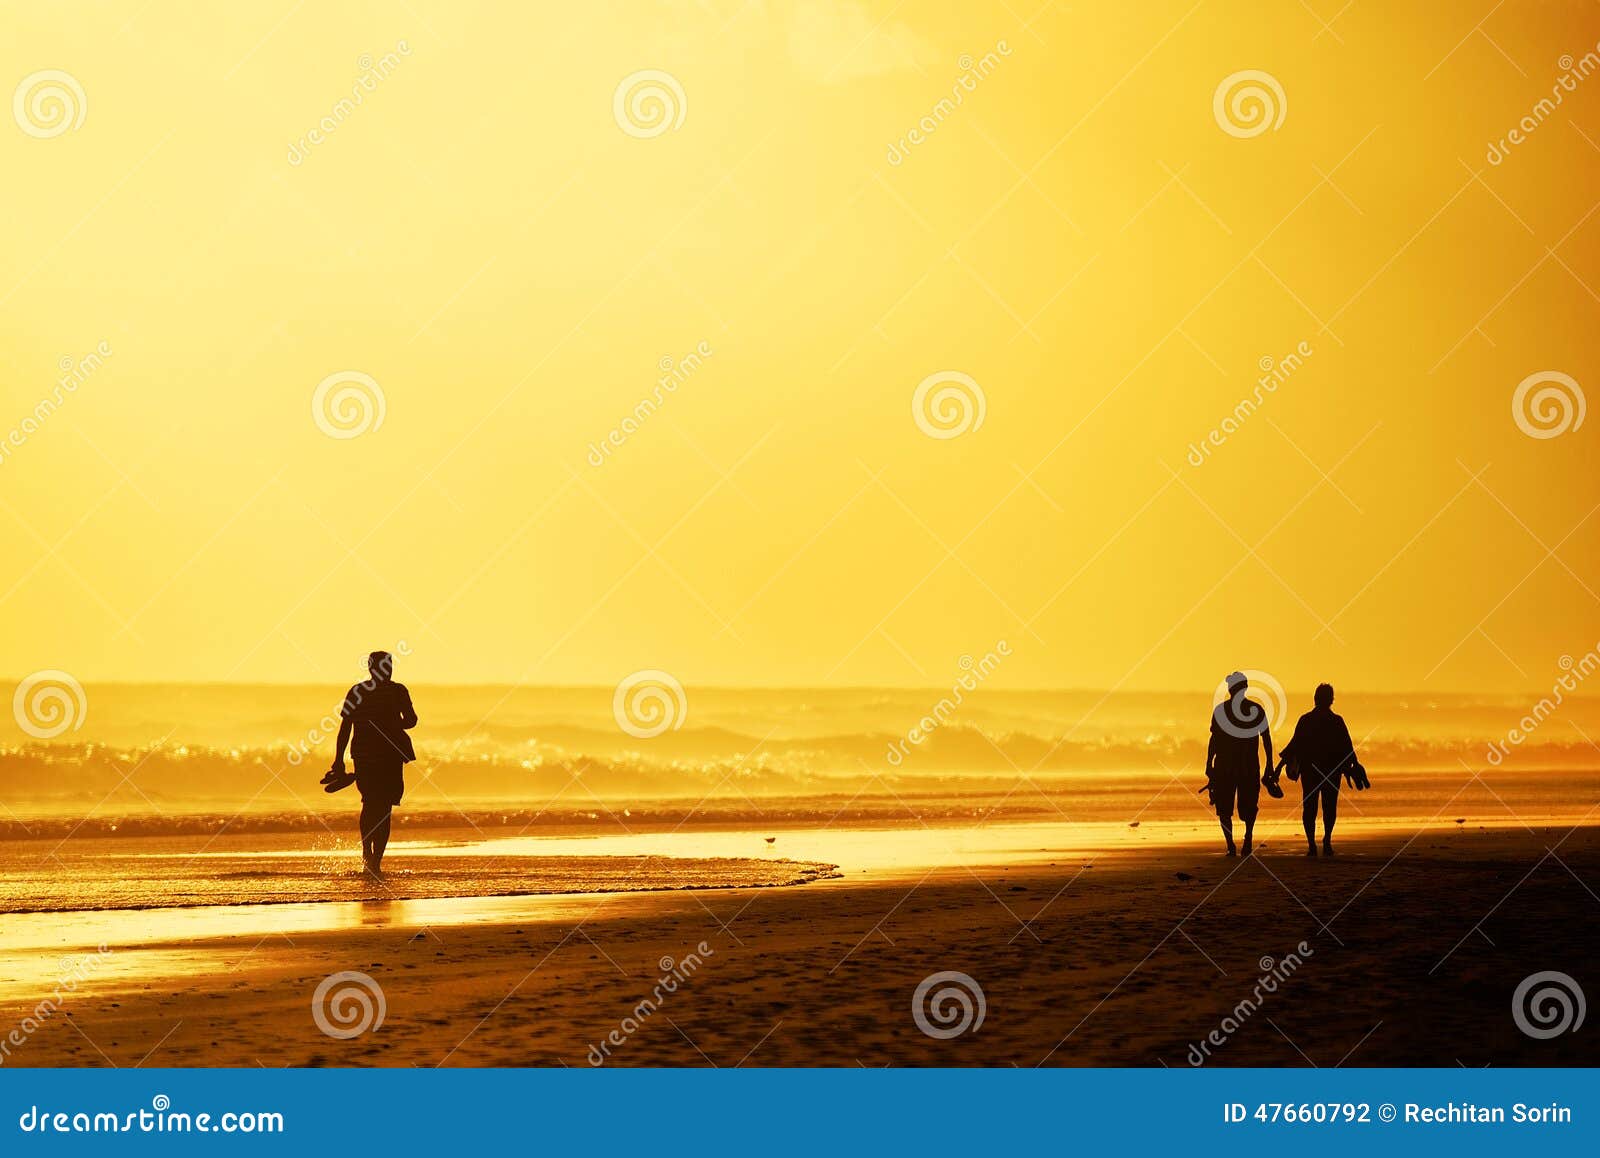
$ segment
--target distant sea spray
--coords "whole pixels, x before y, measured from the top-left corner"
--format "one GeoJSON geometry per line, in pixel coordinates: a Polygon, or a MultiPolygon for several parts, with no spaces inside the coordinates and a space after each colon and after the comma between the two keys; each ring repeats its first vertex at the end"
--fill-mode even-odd
{"type": "MultiPolygon", "coordinates": [[[[1020,690],[999,685],[1007,658],[998,645],[958,668],[944,688],[694,689],[694,710],[682,728],[641,739],[617,726],[612,687],[409,686],[423,721],[413,734],[420,760],[409,768],[406,811],[471,801],[476,808],[538,806],[552,799],[697,799],[719,788],[771,800],[882,791],[951,797],[1012,787],[1022,774],[1111,809],[1118,778],[1183,776],[1203,761],[1211,706],[1210,687],[1183,693],[1020,690]]],[[[100,832],[128,815],[159,812],[180,823],[185,812],[251,813],[343,807],[322,794],[316,779],[333,755],[330,721],[349,686],[341,685],[99,685],[81,729],[42,739],[16,731],[0,753],[0,796],[18,816],[77,815],[106,799],[86,824],[100,832]]],[[[1339,707],[1361,738],[1362,758],[1376,781],[1399,770],[1455,771],[1497,762],[1514,772],[1594,768],[1595,753],[1579,733],[1600,733],[1600,698],[1588,694],[1592,679],[1578,690],[1541,696],[1372,695],[1341,689],[1339,707]],[[1553,710],[1561,716],[1544,727],[1522,728],[1524,715],[1537,724],[1553,710]],[[1514,724],[1521,742],[1506,740],[1514,724]]],[[[1599,662],[1575,651],[1571,668],[1556,673],[1575,687],[1599,662]]],[[[1291,717],[1309,708],[1309,690],[1290,685],[1285,692],[1291,717]]]]}

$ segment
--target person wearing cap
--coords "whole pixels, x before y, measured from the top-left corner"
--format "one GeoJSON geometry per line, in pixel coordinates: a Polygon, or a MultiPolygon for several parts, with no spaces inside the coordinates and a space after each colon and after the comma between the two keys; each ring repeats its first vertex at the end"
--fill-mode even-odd
{"type": "Polygon", "coordinates": [[[1227,697],[1213,708],[1206,763],[1207,783],[1226,843],[1226,856],[1237,856],[1233,832],[1234,810],[1244,823],[1243,856],[1251,856],[1253,849],[1253,828],[1257,816],[1261,781],[1260,747],[1265,749],[1265,766],[1273,768],[1273,750],[1267,711],[1262,705],[1247,697],[1248,678],[1237,670],[1225,678],[1227,697]]]}
{"type": "Polygon", "coordinates": [[[416,759],[409,731],[418,721],[407,687],[393,680],[393,657],[389,652],[373,651],[368,657],[369,680],[352,686],[344,699],[334,761],[323,782],[331,781],[330,790],[347,782],[343,759],[348,746],[355,764],[354,779],[362,799],[360,822],[364,865],[369,874],[381,877],[381,863],[390,835],[392,809],[401,802],[404,790],[403,765],[416,759]]]}

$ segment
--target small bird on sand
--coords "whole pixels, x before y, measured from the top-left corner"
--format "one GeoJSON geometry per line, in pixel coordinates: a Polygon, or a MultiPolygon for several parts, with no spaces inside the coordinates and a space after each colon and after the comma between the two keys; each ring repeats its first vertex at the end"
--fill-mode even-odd
{"type": "Polygon", "coordinates": [[[770,836],[764,839],[769,846],[775,843],[776,837],[774,836],[770,836]]]}
{"type": "Polygon", "coordinates": [[[1187,881],[1195,879],[1193,875],[1182,871],[1177,871],[1174,875],[1179,881],[1187,881]]]}
{"type": "Polygon", "coordinates": [[[1136,820],[1137,821],[1130,822],[1129,825],[1130,828],[1138,828],[1141,822],[1136,820]]]}

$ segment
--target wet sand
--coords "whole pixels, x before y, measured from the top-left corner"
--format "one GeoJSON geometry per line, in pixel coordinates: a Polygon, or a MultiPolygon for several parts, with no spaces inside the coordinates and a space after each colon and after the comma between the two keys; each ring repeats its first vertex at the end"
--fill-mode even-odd
{"type": "MultiPolygon", "coordinates": [[[[1098,851],[984,854],[976,847],[947,863],[842,864],[842,878],[789,887],[251,907],[233,928],[153,920],[144,939],[84,953],[101,914],[65,915],[22,956],[50,957],[76,983],[4,1059],[10,1065],[615,1065],[1186,1065],[1214,1029],[1226,1039],[1206,1049],[1212,1065],[1594,1065],[1592,1032],[1538,1040],[1519,1031],[1510,1004],[1519,981],[1544,969],[1592,978],[1600,903],[1600,829],[1557,827],[1395,829],[1342,841],[1337,859],[1307,859],[1292,827],[1273,825],[1259,857],[1226,861],[1205,844],[1161,843],[1098,851]],[[968,974],[983,991],[983,1023],[947,1040],[924,1034],[913,1015],[913,993],[926,977],[947,970],[968,974]],[[320,982],[343,971],[369,976],[368,1009],[381,997],[383,1021],[348,1039],[323,1032],[312,1006],[320,982]],[[1294,970],[1238,1017],[1265,975],[1282,974],[1293,953],[1294,970]],[[254,913],[283,914],[263,926],[254,913]]],[[[0,986],[0,1025],[21,1024],[50,993],[15,977],[0,986]]],[[[203,923],[219,910],[202,907],[186,919],[203,923]]],[[[360,1023],[359,1001],[339,1011],[360,1023]]]]}
{"type": "MultiPolygon", "coordinates": [[[[597,892],[756,887],[802,884],[833,872],[833,865],[769,857],[674,857],[650,854],[536,856],[475,849],[472,853],[402,851],[388,860],[384,877],[375,879],[362,870],[353,849],[314,857],[246,852],[212,860],[187,856],[109,853],[96,856],[92,866],[52,874],[52,864],[24,873],[0,873],[0,914],[12,914],[11,924],[30,929],[35,922],[15,918],[87,911],[161,914],[154,919],[159,929],[171,912],[197,908],[238,907],[255,912],[267,906],[597,892]]],[[[277,916],[262,912],[252,925],[264,932],[278,928],[277,916]]],[[[0,932],[0,950],[14,943],[7,932],[0,932]]],[[[152,917],[122,923],[151,928],[152,917]]]]}

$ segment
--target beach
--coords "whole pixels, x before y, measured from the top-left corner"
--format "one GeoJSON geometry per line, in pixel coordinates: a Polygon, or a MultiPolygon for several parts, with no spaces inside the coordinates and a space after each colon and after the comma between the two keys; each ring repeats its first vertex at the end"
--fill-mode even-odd
{"type": "MultiPolygon", "coordinates": [[[[820,872],[775,856],[750,885],[444,899],[372,894],[361,900],[15,914],[4,919],[0,1014],[6,1025],[36,1022],[4,1064],[37,1066],[1004,1065],[1592,1065],[1597,1058],[1581,1033],[1540,1040],[1519,1030],[1510,1005],[1519,982],[1542,969],[1581,974],[1592,960],[1600,829],[1550,824],[1352,826],[1335,859],[1306,859],[1295,819],[1280,812],[1261,829],[1256,857],[1226,860],[1203,823],[1090,834],[1051,822],[947,828],[842,826],[835,848],[881,849],[820,872]],[[968,996],[913,1011],[918,984],[941,973],[968,996]],[[54,969],[58,1002],[37,1018],[54,969]]],[[[749,829],[658,835],[714,848],[757,840],[749,829]]],[[[397,851],[398,890],[407,870],[438,851],[397,851]]],[[[806,846],[805,830],[778,831],[776,845],[806,846]]]]}
{"type": "MultiPolygon", "coordinates": [[[[1580,1032],[1541,1039],[1520,1030],[1511,1002],[1524,979],[1553,970],[1582,979],[1594,954],[1600,777],[1577,729],[1541,729],[1494,762],[1485,755],[1525,708],[1512,698],[1349,696],[1373,790],[1341,794],[1336,858],[1305,858],[1297,784],[1280,800],[1262,794],[1256,857],[1228,860],[1203,785],[1205,695],[990,692],[912,743],[930,694],[901,690],[704,691],[691,724],[645,740],[619,730],[607,689],[438,689],[378,881],[360,871],[355,792],[321,792],[326,753],[285,741],[327,698],[315,688],[124,688],[100,693],[90,728],[71,743],[19,744],[0,757],[0,1061],[4,1066],[1301,1065],[1537,1065],[1596,1060],[1580,1032]]],[[[1573,699],[1564,710],[1585,731],[1600,731],[1600,702],[1573,699]]]]}

